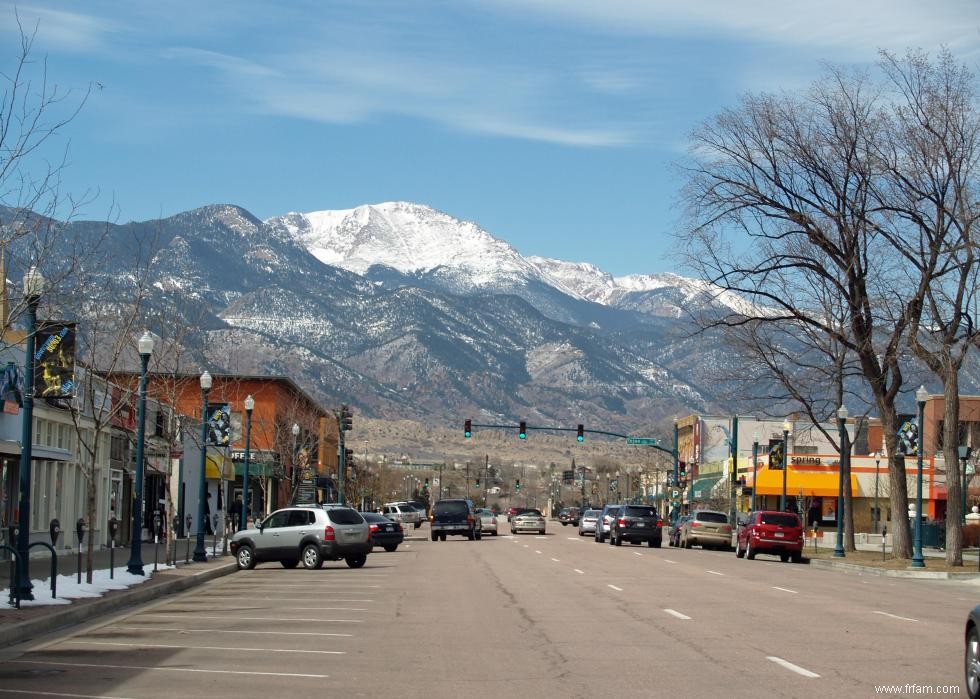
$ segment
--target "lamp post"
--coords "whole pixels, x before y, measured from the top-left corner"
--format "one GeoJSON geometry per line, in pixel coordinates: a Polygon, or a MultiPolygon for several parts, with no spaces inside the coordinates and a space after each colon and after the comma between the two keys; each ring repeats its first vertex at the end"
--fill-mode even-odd
{"type": "Polygon", "coordinates": [[[293,497],[295,497],[295,493],[297,481],[297,465],[298,460],[297,441],[300,430],[299,424],[294,423],[291,428],[291,432],[293,440],[292,444],[291,461],[292,459],[291,482],[293,493],[293,497]]]}
{"type": "Polygon", "coordinates": [[[25,366],[21,444],[22,449],[19,472],[19,507],[17,552],[20,564],[17,568],[17,595],[20,600],[34,600],[29,570],[31,485],[34,379],[34,361],[36,337],[37,309],[44,287],[44,279],[36,267],[31,267],[24,276],[23,283],[24,297],[27,305],[28,325],[25,346],[25,366]]]}
{"type": "Polygon", "coordinates": [[[783,472],[782,477],[782,486],[780,502],[780,511],[785,511],[786,507],[787,493],[788,448],[788,437],[791,427],[790,423],[787,421],[783,423],[783,443],[782,468],[783,472]]]}
{"type": "Polygon", "coordinates": [[[250,440],[252,413],[254,409],[255,403],[253,396],[250,393],[243,402],[246,414],[245,452],[244,457],[243,484],[243,495],[242,510],[240,518],[240,530],[247,528],[247,520],[249,511],[249,477],[250,455],[250,440]]]}
{"type": "Polygon", "coordinates": [[[206,484],[206,454],[208,431],[208,394],[212,385],[212,376],[205,370],[200,377],[200,385],[202,392],[201,430],[201,449],[198,500],[196,545],[193,554],[193,561],[198,562],[203,562],[207,560],[207,555],[205,547],[205,531],[206,527],[205,516],[206,484]]]}
{"type": "Polygon", "coordinates": [[[147,329],[138,341],[138,350],[141,361],[137,426],[136,474],[132,522],[131,547],[131,554],[127,566],[127,572],[136,575],[144,575],[141,547],[144,471],[145,428],[147,369],[154,345],[153,337],[147,329]]]}
{"type": "Polygon", "coordinates": [[[846,430],[846,422],[848,415],[848,409],[842,404],[837,411],[839,435],[838,492],[836,518],[836,543],[833,557],[844,557],[843,538],[843,509],[844,505],[843,490],[843,469],[845,456],[846,430]]]}
{"type": "Polygon", "coordinates": [[[971,455],[971,446],[962,445],[958,447],[958,453],[961,464],[961,479],[962,483],[961,490],[961,522],[964,526],[966,522],[967,484],[968,482],[966,469],[968,461],[971,455]]]}
{"type": "Polygon", "coordinates": [[[751,501],[751,510],[756,511],[757,495],[757,464],[758,456],[759,436],[757,432],[753,434],[753,450],[752,454],[753,482],[751,501]]]}
{"type": "Polygon", "coordinates": [[[924,568],[925,566],[922,550],[921,528],[922,512],[923,466],[924,436],[924,408],[928,397],[928,393],[921,384],[915,394],[918,410],[917,439],[917,465],[916,498],[913,556],[911,567],[916,568],[924,568]]]}
{"type": "Polygon", "coordinates": [[[873,530],[877,535],[879,528],[880,517],[879,504],[879,473],[881,452],[875,452],[873,455],[876,464],[875,479],[874,512],[873,530]]]}

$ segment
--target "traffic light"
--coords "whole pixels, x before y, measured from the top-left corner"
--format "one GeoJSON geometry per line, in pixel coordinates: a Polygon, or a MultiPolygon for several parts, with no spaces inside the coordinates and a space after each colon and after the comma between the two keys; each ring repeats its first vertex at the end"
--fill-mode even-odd
{"type": "Polygon", "coordinates": [[[423,488],[423,490],[427,492],[429,489],[429,478],[425,478],[423,488]]]}
{"type": "Polygon", "coordinates": [[[577,428],[577,442],[584,442],[584,425],[578,423],[577,428]]]}
{"type": "Polygon", "coordinates": [[[517,491],[519,491],[521,487],[520,479],[516,479],[516,482],[515,487],[517,491]]]}
{"type": "Polygon", "coordinates": [[[687,486],[687,466],[685,462],[679,462],[678,469],[678,485],[683,488],[687,486]]]}
{"type": "Polygon", "coordinates": [[[354,454],[352,449],[345,448],[344,452],[344,461],[346,465],[352,465],[354,458],[354,454]]]}
{"type": "Polygon", "coordinates": [[[464,421],[464,437],[469,439],[472,435],[472,422],[469,418],[464,421]]]}
{"type": "Polygon", "coordinates": [[[526,439],[526,421],[520,421],[519,426],[519,439],[526,439]]]}
{"type": "Polygon", "coordinates": [[[342,405],[340,412],[340,427],[341,431],[352,431],[352,413],[348,405],[342,405]]]}
{"type": "Polygon", "coordinates": [[[478,478],[476,478],[475,483],[475,487],[479,488],[480,486],[480,479],[478,478]]]}

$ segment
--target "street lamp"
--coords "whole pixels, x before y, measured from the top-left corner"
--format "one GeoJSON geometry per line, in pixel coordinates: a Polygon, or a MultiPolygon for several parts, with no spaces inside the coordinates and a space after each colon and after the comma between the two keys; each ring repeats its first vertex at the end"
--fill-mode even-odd
{"type": "Polygon", "coordinates": [[[250,439],[252,415],[255,405],[255,401],[252,395],[248,394],[243,403],[246,413],[245,451],[244,458],[243,483],[243,494],[242,511],[240,517],[240,529],[245,530],[249,511],[249,477],[250,455],[250,439]]]}
{"type": "Polygon", "coordinates": [[[147,329],[138,341],[138,350],[141,362],[138,411],[135,491],[134,495],[131,542],[131,556],[126,568],[128,572],[135,575],[144,575],[143,564],[141,557],[141,542],[144,472],[145,426],[147,369],[149,360],[152,354],[154,343],[152,335],[147,329]]]}
{"type": "Polygon", "coordinates": [[[958,453],[961,463],[961,478],[962,482],[961,491],[961,512],[962,524],[966,525],[966,509],[968,481],[967,476],[967,463],[971,455],[971,446],[962,445],[958,447],[958,453]]]}
{"type": "Polygon", "coordinates": [[[791,427],[790,422],[786,421],[783,424],[783,444],[782,467],[783,471],[782,478],[782,488],[780,502],[780,511],[786,511],[787,489],[788,451],[788,437],[791,427]]]}
{"type": "Polygon", "coordinates": [[[929,395],[921,384],[915,394],[918,410],[917,439],[917,467],[916,498],[913,557],[911,567],[916,568],[924,568],[925,566],[922,550],[921,530],[922,510],[923,468],[924,434],[924,407],[929,395]]]}
{"type": "Polygon", "coordinates": [[[880,515],[879,506],[879,473],[881,452],[876,452],[872,454],[876,465],[875,478],[874,513],[873,520],[873,530],[877,535],[879,528],[880,515]]]}
{"type": "Polygon", "coordinates": [[[842,404],[837,411],[839,434],[838,492],[836,519],[836,543],[833,557],[844,557],[843,538],[843,470],[845,453],[846,431],[846,422],[848,415],[848,409],[842,404]]]}
{"type": "Polygon", "coordinates": [[[205,370],[200,377],[200,385],[202,393],[201,432],[201,448],[198,501],[196,545],[193,554],[193,561],[198,562],[207,562],[207,555],[205,547],[205,531],[206,527],[205,516],[206,484],[206,455],[208,431],[208,394],[212,385],[212,376],[205,370]]]}
{"type": "Polygon", "coordinates": [[[28,327],[25,342],[25,366],[21,446],[22,448],[19,472],[19,486],[18,551],[17,596],[22,600],[34,600],[29,568],[31,487],[33,402],[34,396],[34,368],[37,315],[37,308],[44,289],[44,279],[36,267],[31,267],[24,276],[23,281],[24,296],[27,306],[28,327]]]}
{"type": "Polygon", "coordinates": [[[293,438],[292,447],[292,468],[291,479],[293,488],[294,498],[297,479],[297,464],[298,460],[297,443],[298,436],[300,432],[300,428],[298,424],[294,423],[291,429],[291,433],[293,438]]]}
{"type": "Polygon", "coordinates": [[[753,434],[753,454],[752,459],[753,479],[753,483],[751,501],[751,510],[756,511],[757,481],[757,462],[758,458],[759,436],[757,432],[753,434]]]}

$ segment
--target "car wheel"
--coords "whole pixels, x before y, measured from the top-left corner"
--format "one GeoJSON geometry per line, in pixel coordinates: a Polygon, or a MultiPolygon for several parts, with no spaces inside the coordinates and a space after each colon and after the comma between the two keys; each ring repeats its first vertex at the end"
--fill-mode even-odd
{"type": "Polygon", "coordinates": [[[364,554],[355,555],[346,557],[345,560],[347,564],[350,568],[358,568],[363,567],[366,561],[367,556],[364,554]]]}
{"type": "Polygon", "coordinates": [[[538,531],[540,535],[544,535],[546,534],[546,530],[545,529],[542,529],[538,531]]]}
{"type": "Polygon", "coordinates": [[[387,544],[383,546],[383,547],[386,552],[395,552],[397,548],[397,544],[387,544]]]}
{"type": "Polygon", "coordinates": [[[976,626],[972,627],[967,635],[965,646],[965,674],[967,694],[972,699],[976,699],[980,698],[980,636],[978,636],[978,630],[976,626]]]}
{"type": "Polygon", "coordinates": [[[431,541],[435,542],[436,541],[438,540],[438,536],[436,532],[432,531],[430,535],[431,541]]]}
{"type": "Polygon", "coordinates": [[[789,555],[790,554],[784,553],[779,554],[779,555],[781,562],[785,563],[789,561],[789,555]]]}
{"type": "Polygon", "coordinates": [[[689,539],[685,539],[684,546],[687,549],[691,549],[693,546],[693,541],[689,539]]]}
{"type": "Polygon", "coordinates": [[[283,568],[290,569],[296,568],[299,563],[299,559],[284,559],[280,561],[283,568]]]}
{"type": "Polygon", "coordinates": [[[611,543],[612,543],[616,546],[621,546],[623,542],[621,536],[616,536],[615,540],[611,539],[611,543]]]}
{"type": "Polygon", "coordinates": [[[735,548],[735,553],[737,558],[743,558],[745,555],[745,551],[741,547],[741,542],[737,540],[735,548]]]}
{"type": "Polygon", "coordinates": [[[443,533],[439,535],[440,541],[445,542],[447,537],[447,534],[443,533]]]}
{"type": "Polygon", "coordinates": [[[798,564],[802,562],[802,552],[795,552],[791,554],[791,559],[794,564],[798,564]]]}
{"type": "Polygon", "coordinates": [[[748,560],[754,560],[756,556],[756,550],[752,547],[751,540],[748,540],[746,546],[746,550],[745,555],[748,560]]]}
{"type": "Polygon", "coordinates": [[[481,531],[477,531],[474,536],[476,537],[474,538],[478,541],[482,539],[482,533],[481,531]]]}
{"type": "Polygon", "coordinates": [[[309,543],[302,551],[302,560],[304,567],[308,570],[312,570],[322,568],[323,560],[318,546],[309,543]]]}
{"type": "Polygon", "coordinates": [[[256,564],[252,547],[247,545],[242,545],[237,552],[237,562],[239,570],[250,570],[254,568],[256,564]]]}
{"type": "Polygon", "coordinates": [[[414,529],[417,529],[421,527],[421,522],[416,522],[414,525],[414,529]]]}

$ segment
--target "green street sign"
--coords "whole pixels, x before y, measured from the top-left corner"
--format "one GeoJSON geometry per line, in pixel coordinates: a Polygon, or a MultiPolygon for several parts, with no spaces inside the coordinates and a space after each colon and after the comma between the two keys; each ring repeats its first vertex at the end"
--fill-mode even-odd
{"type": "Polygon", "coordinates": [[[654,438],[648,438],[631,437],[627,438],[627,445],[652,445],[654,446],[658,444],[658,440],[654,438]]]}
{"type": "Polygon", "coordinates": [[[672,496],[671,494],[672,499],[675,499],[679,497],[680,493],[678,490],[674,489],[673,491],[672,489],[672,496]]]}

